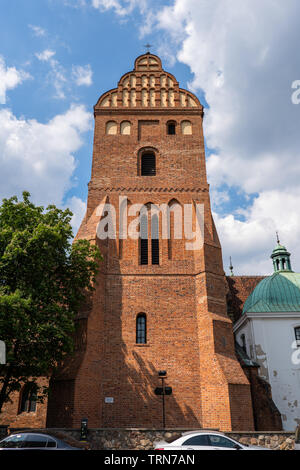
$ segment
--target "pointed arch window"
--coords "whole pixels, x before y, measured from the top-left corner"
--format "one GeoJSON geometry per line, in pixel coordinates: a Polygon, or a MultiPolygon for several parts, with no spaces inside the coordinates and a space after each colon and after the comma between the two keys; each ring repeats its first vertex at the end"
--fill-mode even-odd
{"type": "Polygon", "coordinates": [[[177,253],[180,257],[182,255],[178,241],[181,241],[182,237],[182,207],[176,199],[172,199],[168,205],[168,259],[170,260],[174,259],[174,255],[177,253]]]}
{"type": "Polygon", "coordinates": [[[148,203],[141,208],[140,215],[140,226],[139,255],[139,260],[141,265],[146,265],[150,264],[155,265],[159,265],[159,259],[160,261],[159,252],[159,213],[156,206],[151,203],[148,203]]]}
{"type": "Polygon", "coordinates": [[[152,265],[159,265],[159,219],[158,214],[153,214],[151,220],[151,249],[152,261],[152,265]]]}
{"type": "Polygon", "coordinates": [[[21,391],[21,397],[20,404],[19,413],[28,412],[35,412],[36,410],[37,394],[37,385],[34,383],[30,382],[25,385],[21,391]]]}
{"type": "Polygon", "coordinates": [[[136,320],[136,343],[139,344],[146,344],[147,342],[147,324],[146,315],[147,314],[141,313],[137,315],[136,320]]]}

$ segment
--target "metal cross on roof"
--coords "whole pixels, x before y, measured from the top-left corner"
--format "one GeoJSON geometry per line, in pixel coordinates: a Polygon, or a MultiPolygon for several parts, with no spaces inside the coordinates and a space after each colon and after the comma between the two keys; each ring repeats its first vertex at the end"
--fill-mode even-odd
{"type": "Polygon", "coordinates": [[[150,49],[152,46],[152,45],[148,43],[145,45],[143,46],[148,50],[146,52],[150,53],[150,49]]]}

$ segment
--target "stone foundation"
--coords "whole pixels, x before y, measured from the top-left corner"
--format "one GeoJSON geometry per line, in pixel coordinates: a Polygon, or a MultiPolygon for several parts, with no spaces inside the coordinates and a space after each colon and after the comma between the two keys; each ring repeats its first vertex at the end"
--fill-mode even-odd
{"type": "MultiPolygon", "coordinates": [[[[165,440],[170,442],[181,436],[183,432],[192,431],[187,429],[158,430],[144,429],[89,429],[88,436],[88,441],[92,450],[153,450],[155,441],[165,440]]],[[[228,432],[224,434],[235,439],[243,444],[256,445],[269,448],[275,450],[293,450],[295,441],[295,433],[291,432],[249,432],[228,432]]],[[[63,432],[78,440],[80,439],[80,429],[66,429],[50,428],[48,431],[57,431],[63,432]]],[[[17,430],[16,428],[10,428],[10,432],[17,430]]],[[[47,432],[44,428],[42,432],[47,432]]]]}

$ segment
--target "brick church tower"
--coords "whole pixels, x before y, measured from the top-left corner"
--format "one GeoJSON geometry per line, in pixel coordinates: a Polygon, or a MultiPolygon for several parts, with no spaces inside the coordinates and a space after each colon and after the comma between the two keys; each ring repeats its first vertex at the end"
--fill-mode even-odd
{"type": "Polygon", "coordinates": [[[143,427],[160,428],[162,423],[162,397],[154,394],[154,389],[159,385],[158,370],[167,371],[166,384],[174,389],[172,395],[166,397],[166,427],[205,428],[218,428],[222,430],[253,430],[253,419],[250,386],[235,355],[232,328],[226,307],[226,283],[222,264],[221,247],[211,213],[209,190],[206,176],[204,143],[202,126],[203,108],[196,96],[180,87],[175,77],[163,70],[160,58],[148,53],[136,58],[134,70],[122,76],[117,87],[102,95],[94,108],[95,122],[93,161],[86,214],[76,238],[85,238],[98,245],[103,256],[96,289],[79,316],[75,354],[52,380],[47,422],[48,426],[78,427],[82,418],[89,418],[89,427],[143,427]],[[196,203],[204,206],[204,243],[192,250],[186,248],[187,239],[175,237],[175,214],[189,204],[195,217],[196,203]],[[104,239],[97,237],[97,225],[107,214],[102,204],[112,204],[116,213],[116,237],[104,239]],[[137,216],[129,211],[136,204],[142,204],[145,210],[140,212],[140,229],[145,235],[138,239],[121,236],[137,216]],[[162,214],[152,216],[149,209],[151,204],[157,207],[164,204],[170,208],[170,239],[162,237],[162,214]],[[126,196],[127,211],[121,210],[126,196]]]}

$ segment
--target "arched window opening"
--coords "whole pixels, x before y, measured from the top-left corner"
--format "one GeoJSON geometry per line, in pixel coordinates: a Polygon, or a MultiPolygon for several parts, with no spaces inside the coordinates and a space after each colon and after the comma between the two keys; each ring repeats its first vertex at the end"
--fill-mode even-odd
{"type": "Polygon", "coordinates": [[[284,257],[282,260],[282,269],[285,269],[286,267],[286,261],[284,257]]]}
{"type": "Polygon", "coordinates": [[[147,210],[143,208],[140,214],[140,264],[143,265],[148,265],[148,212],[147,210]]]}
{"type": "Polygon", "coordinates": [[[128,121],[123,121],[121,124],[120,129],[121,135],[130,135],[131,133],[131,123],[128,121]]]}
{"type": "Polygon", "coordinates": [[[276,267],[279,272],[280,269],[280,263],[278,259],[276,261],[276,267]]]}
{"type": "Polygon", "coordinates": [[[152,176],[156,175],[156,161],[155,154],[152,152],[146,152],[142,154],[141,159],[141,176],[152,176]]]}
{"type": "Polygon", "coordinates": [[[152,265],[159,265],[159,219],[158,214],[153,214],[151,220],[151,249],[152,261],[152,265]]]}
{"type": "Polygon", "coordinates": [[[37,394],[37,387],[35,383],[27,383],[23,388],[21,391],[21,397],[19,413],[26,412],[35,412],[36,410],[37,394]]]}
{"type": "Polygon", "coordinates": [[[298,348],[299,347],[300,349],[300,326],[298,327],[297,327],[294,329],[295,333],[296,343],[298,348]]]}
{"type": "Polygon", "coordinates": [[[106,134],[109,135],[116,135],[117,133],[117,123],[114,121],[108,121],[106,124],[106,134]]]}
{"type": "Polygon", "coordinates": [[[167,134],[170,135],[175,135],[176,133],[176,126],[175,122],[168,122],[167,125],[167,134]]]}
{"type": "Polygon", "coordinates": [[[127,236],[128,215],[128,211],[131,205],[130,199],[129,201],[125,196],[120,205],[119,216],[119,259],[123,259],[124,251],[123,253],[124,247],[124,240],[126,240],[127,236]]]}
{"type": "Polygon", "coordinates": [[[147,335],[146,320],[146,316],[143,312],[143,314],[138,314],[136,320],[136,343],[139,344],[146,344],[147,342],[147,335]]]}
{"type": "Polygon", "coordinates": [[[186,120],[181,122],[181,130],[183,135],[191,135],[192,133],[192,125],[190,121],[189,121],[186,120]]]}
{"type": "Polygon", "coordinates": [[[246,351],[247,353],[246,342],[245,334],[243,334],[242,333],[241,338],[242,345],[241,345],[245,353],[246,351]]]}

